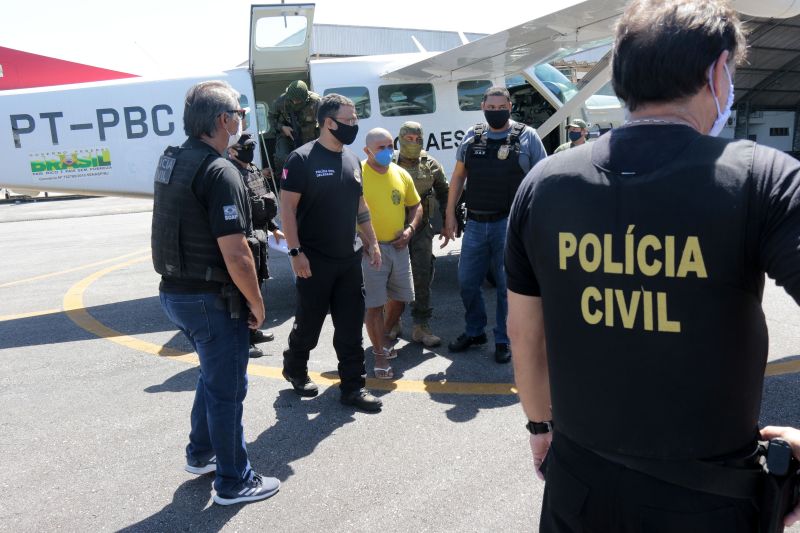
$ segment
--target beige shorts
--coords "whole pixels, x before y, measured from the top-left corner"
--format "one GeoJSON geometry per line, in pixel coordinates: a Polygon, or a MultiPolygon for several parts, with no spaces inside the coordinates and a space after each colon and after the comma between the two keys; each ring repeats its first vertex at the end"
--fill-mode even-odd
{"type": "Polygon", "coordinates": [[[401,302],[408,303],[414,300],[413,281],[408,246],[398,251],[390,244],[380,244],[382,263],[378,271],[369,264],[369,258],[365,256],[362,259],[362,268],[365,291],[365,308],[371,308],[382,307],[389,299],[401,302]]]}

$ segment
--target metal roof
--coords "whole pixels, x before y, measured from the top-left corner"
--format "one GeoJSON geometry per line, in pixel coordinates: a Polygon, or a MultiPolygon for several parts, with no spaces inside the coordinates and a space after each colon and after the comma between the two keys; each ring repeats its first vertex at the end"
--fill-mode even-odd
{"type": "Polygon", "coordinates": [[[749,105],[751,109],[793,109],[800,106],[800,16],[787,19],[745,19],[745,26],[748,32],[748,53],[746,63],[738,67],[735,74],[735,102],[736,106],[749,105]]]}
{"type": "MultiPolygon", "coordinates": [[[[462,42],[458,32],[431,30],[322,24],[314,24],[311,42],[311,52],[313,56],[342,57],[419,52],[412,38],[413,36],[428,51],[445,51],[460,46],[462,42]]],[[[464,33],[466,38],[470,43],[487,35],[478,33],[464,33]]]]}

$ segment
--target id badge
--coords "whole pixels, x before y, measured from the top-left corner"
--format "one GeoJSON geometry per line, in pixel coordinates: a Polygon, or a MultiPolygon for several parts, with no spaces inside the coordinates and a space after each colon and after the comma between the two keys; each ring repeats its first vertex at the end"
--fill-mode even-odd
{"type": "Polygon", "coordinates": [[[510,145],[504,145],[499,148],[498,153],[498,159],[501,160],[506,160],[509,154],[510,149],[510,145]]]}

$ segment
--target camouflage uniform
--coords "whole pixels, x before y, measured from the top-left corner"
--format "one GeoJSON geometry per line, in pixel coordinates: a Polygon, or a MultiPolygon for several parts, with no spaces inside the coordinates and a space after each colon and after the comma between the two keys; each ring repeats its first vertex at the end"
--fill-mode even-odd
{"type": "Polygon", "coordinates": [[[422,128],[417,122],[405,122],[400,131],[400,151],[394,154],[394,160],[412,176],[416,189],[420,196],[423,213],[420,225],[414,234],[409,244],[415,295],[411,313],[415,324],[427,327],[428,322],[432,315],[432,308],[430,302],[430,291],[434,273],[434,258],[432,244],[434,233],[430,218],[435,209],[435,202],[438,201],[441,214],[445,211],[448,195],[448,186],[442,166],[436,160],[421,149],[422,128]],[[403,135],[414,132],[420,136],[420,142],[417,149],[403,141],[403,135]],[[414,159],[415,151],[419,155],[414,159]]]}
{"type": "Polygon", "coordinates": [[[320,98],[317,94],[308,90],[305,83],[298,80],[289,85],[286,92],[282,94],[273,102],[268,117],[271,128],[277,135],[274,161],[276,173],[280,173],[291,151],[319,137],[319,128],[317,122],[317,111],[319,106],[320,98]],[[294,139],[285,136],[281,131],[283,126],[288,126],[294,130],[294,139]],[[293,104],[291,100],[302,100],[301,104],[297,105],[293,104]]]}

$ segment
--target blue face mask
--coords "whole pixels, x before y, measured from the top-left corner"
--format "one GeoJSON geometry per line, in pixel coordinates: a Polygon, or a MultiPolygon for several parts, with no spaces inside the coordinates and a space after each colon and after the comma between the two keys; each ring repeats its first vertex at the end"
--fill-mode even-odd
{"type": "Polygon", "coordinates": [[[569,138],[572,142],[576,142],[578,140],[582,137],[582,133],[581,132],[570,131],[568,134],[569,138]]]}
{"type": "Polygon", "coordinates": [[[392,160],[393,151],[391,147],[388,147],[376,153],[373,153],[374,158],[377,163],[382,166],[387,167],[389,166],[392,160]]]}

